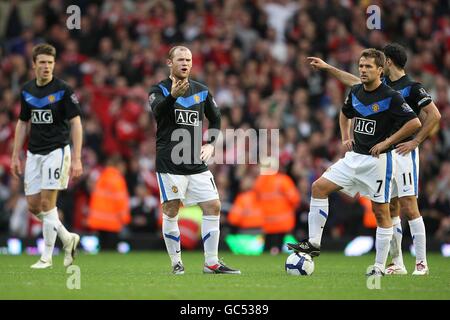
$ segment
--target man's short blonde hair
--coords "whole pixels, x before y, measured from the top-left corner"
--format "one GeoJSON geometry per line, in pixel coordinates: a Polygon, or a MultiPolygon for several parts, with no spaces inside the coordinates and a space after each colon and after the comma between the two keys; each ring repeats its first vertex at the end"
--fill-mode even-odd
{"type": "Polygon", "coordinates": [[[175,52],[177,49],[182,50],[186,50],[190,51],[189,50],[187,47],[183,46],[175,46],[173,47],[169,50],[168,57],[169,60],[172,60],[175,54],[175,52]]]}

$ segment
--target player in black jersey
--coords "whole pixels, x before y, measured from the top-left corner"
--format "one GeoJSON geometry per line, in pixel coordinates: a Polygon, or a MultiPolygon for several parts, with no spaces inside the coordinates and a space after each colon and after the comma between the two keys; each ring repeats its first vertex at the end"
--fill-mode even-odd
{"type": "Polygon", "coordinates": [[[32,53],[33,59],[32,63],[36,78],[24,84],[21,91],[21,110],[15,131],[11,170],[14,177],[18,178],[22,173],[20,158],[21,153],[27,134],[28,127],[30,129],[24,179],[25,194],[27,199],[29,210],[43,222],[43,234],[45,246],[40,260],[30,267],[37,269],[44,269],[52,266],[52,254],[57,234],[60,238],[65,252],[64,263],[66,267],[73,263],[74,254],[80,238],[77,234],[68,232],[59,219],[56,205],[58,190],[62,190],[67,188],[69,177],[78,178],[82,173],[81,153],[82,139],[82,130],[79,104],[73,90],[63,81],[53,76],[53,72],[55,64],[56,51],[53,46],[46,44],[41,44],[34,47],[32,53]],[[74,148],[72,157],[70,150],[70,135],[72,135],[74,148]]]}
{"type": "Polygon", "coordinates": [[[177,274],[184,274],[184,268],[181,258],[180,233],[178,225],[178,213],[181,202],[186,206],[198,204],[203,211],[202,228],[202,235],[205,256],[204,273],[240,274],[240,271],[228,267],[218,259],[218,250],[220,227],[220,205],[219,195],[213,177],[206,164],[213,154],[214,150],[215,135],[211,134],[206,144],[202,146],[202,122],[205,115],[209,122],[210,134],[214,128],[217,133],[220,128],[220,112],[208,88],[204,85],[189,78],[192,65],[192,54],[188,48],[181,46],[175,46],[169,52],[167,64],[170,70],[170,76],[150,89],[149,98],[149,105],[155,117],[157,123],[156,158],[156,170],[160,191],[163,214],[163,220],[162,229],[165,242],[172,264],[172,273],[177,274]]]}
{"type": "Polygon", "coordinates": [[[341,190],[353,196],[357,193],[369,197],[372,201],[372,207],[377,219],[376,250],[375,264],[367,275],[384,275],[389,246],[393,232],[389,209],[392,176],[395,171],[395,155],[391,152],[392,146],[415,132],[420,126],[420,122],[415,114],[405,101],[400,94],[381,82],[380,77],[383,71],[385,57],[383,53],[374,49],[368,49],[363,51],[359,60],[359,68],[361,83],[352,87],[341,111],[339,120],[343,144],[349,149],[344,158],[334,164],[317,180],[313,183],[308,222],[309,226],[309,239],[296,244],[288,244],[288,248],[316,256],[320,255],[320,244],[324,226],[328,215],[328,196],[333,192],[341,190]],[[350,130],[351,119],[354,119],[353,133],[354,141],[351,137],[350,130]],[[401,128],[391,136],[393,124],[401,128]]]}
{"type": "MultiPolygon", "coordinates": [[[[419,211],[417,202],[419,169],[419,144],[423,141],[437,128],[441,116],[430,96],[419,82],[414,81],[405,72],[404,68],[407,61],[406,49],[397,43],[387,44],[383,49],[386,56],[383,81],[392,88],[400,93],[422,122],[422,126],[418,133],[407,138],[396,146],[397,155],[397,172],[394,178],[393,189],[391,197],[390,211],[393,222],[394,232],[390,250],[393,260],[386,270],[386,274],[408,274],[403,262],[401,247],[402,235],[402,227],[400,219],[400,211],[407,217],[412,235],[416,253],[416,264],[413,275],[425,275],[429,272],[426,256],[426,239],[425,226],[419,211]]],[[[311,65],[318,69],[327,71],[347,86],[352,86],[361,82],[358,77],[329,65],[319,58],[310,56],[311,65]]]]}

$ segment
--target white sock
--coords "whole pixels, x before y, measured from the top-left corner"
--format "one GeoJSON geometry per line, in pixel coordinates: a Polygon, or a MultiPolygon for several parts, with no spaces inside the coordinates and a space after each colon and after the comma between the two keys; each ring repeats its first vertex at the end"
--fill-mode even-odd
{"type": "Polygon", "coordinates": [[[375,244],[376,248],[376,253],[375,266],[384,272],[387,258],[388,257],[390,242],[392,238],[393,234],[393,227],[385,228],[377,227],[376,234],[376,240],[375,244]]]}
{"type": "Polygon", "coordinates": [[[420,217],[410,221],[409,222],[410,229],[416,253],[416,263],[423,261],[424,264],[427,264],[426,255],[426,234],[424,222],[422,217],[420,217]]]}
{"type": "Polygon", "coordinates": [[[402,253],[402,246],[401,248],[402,240],[402,230],[401,221],[400,217],[394,217],[392,218],[393,228],[393,235],[392,239],[390,243],[390,253],[393,259],[394,260],[392,260],[394,264],[400,266],[404,266],[403,258],[402,253]]]}
{"type": "Polygon", "coordinates": [[[44,250],[41,256],[41,260],[46,261],[51,261],[54,247],[56,239],[58,225],[55,221],[52,215],[53,211],[56,210],[56,207],[49,211],[40,213],[39,215],[43,222],[43,230],[44,246],[44,250]]]}
{"type": "Polygon", "coordinates": [[[205,263],[210,266],[218,263],[218,250],[220,231],[220,216],[210,215],[203,215],[201,232],[202,234],[202,238],[204,247],[205,263]]]}
{"type": "Polygon", "coordinates": [[[55,225],[57,229],[57,234],[58,236],[61,240],[64,245],[71,239],[71,235],[69,231],[65,228],[61,221],[60,221],[57,209],[57,207],[56,207],[46,213],[46,218],[52,220],[55,225]]]}
{"type": "Polygon", "coordinates": [[[318,248],[320,248],[321,240],[323,232],[323,229],[325,225],[328,215],[329,206],[328,202],[328,198],[324,199],[316,199],[311,197],[310,210],[308,218],[309,234],[309,242],[318,248]]]}
{"type": "Polygon", "coordinates": [[[178,262],[182,262],[181,259],[180,233],[178,225],[178,216],[171,218],[165,214],[163,214],[162,228],[164,240],[166,245],[167,250],[171,260],[172,266],[175,266],[178,262]]]}

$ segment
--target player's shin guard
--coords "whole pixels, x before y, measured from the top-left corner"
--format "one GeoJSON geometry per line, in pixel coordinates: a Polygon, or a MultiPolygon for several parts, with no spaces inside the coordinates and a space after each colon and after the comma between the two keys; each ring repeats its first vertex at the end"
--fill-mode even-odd
{"type": "Polygon", "coordinates": [[[409,224],[411,232],[416,253],[416,262],[422,262],[426,265],[427,264],[426,255],[426,234],[424,222],[422,216],[413,220],[409,221],[409,224]]]}
{"type": "Polygon", "coordinates": [[[220,231],[220,215],[203,215],[202,224],[202,231],[201,229],[203,243],[204,247],[205,261],[206,265],[210,266],[218,264],[218,250],[220,231]]]}
{"type": "Polygon", "coordinates": [[[320,249],[321,240],[323,232],[323,229],[325,225],[328,215],[329,206],[328,202],[328,198],[324,199],[319,199],[311,198],[310,206],[310,210],[308,218],[309,232],[309,242],[316,247],[320,249]]]}
{"type": "Polygon", "coordinates": [[[166,245],[167,250],[171,260],[172,266],[175,266],[179,262],[181,262],[181,252],[180,237],[180,233],[178,225],[178,217],[171,218],[165,214],[163,214],[162,228],[164,240],[166,245]]]}
{"type": "Polygon", "coordinates": [[[393,228],[393,236],[390,245],[390,253],[393,259],[392,261],[395,265],[400,266],[404,266],[403,258],[402,253],[402,246],[401,248],[402,240],[402,229],[400,217],[394,217],[392,218],[393,228]]]}
{"type": "Polygon", "coordinates": [[[388,257],[390,242],[392,238],[393,234],[393,227],[385,228],[377,227],[376,234],[376,240],[375,244],[376,250],[376,257],[374,266],[375,266],[384,272],[387,258],[388,257]]]}

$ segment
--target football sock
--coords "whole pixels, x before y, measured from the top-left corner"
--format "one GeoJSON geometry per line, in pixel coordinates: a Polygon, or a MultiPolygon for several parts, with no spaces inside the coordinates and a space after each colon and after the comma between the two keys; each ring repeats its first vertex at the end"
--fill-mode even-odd
{"type": "Polygon", "coordinates": [[[71,239],[70,235],[71,235],[61,222],[58,215],[57,207],[56,207],[44,214],[47,220],[52,221],[56,228],[58,237],[59,237],[64,245],[71,239]]]}
{"type": "Polygon", "coordinates": [[[43,223],[44,250],[41,256],[41,260],[48,262],[52,260],[52,256],[55,243],[57,234],[57,225],[54,220],[52,214],[56,208],[56,207],[46,212],[41,212],[38,216],[42,219],[43,223]]]}
{"type": "Polygon", "coordinates": [[[167,250],[171,260],[172,266],[176,265],[178,262],[182,262],[181,259],[180,233],[178,225],[178,216],[171,218],[165,214],[163,214],[162,228],[164,240],[166,245],[167,250]]]}
{"type": "Polygon", "coordinates": [[[392,239],[390,243],[390,253],[393,259],[392,260],[393,263],[398,266],[404,266],[403,258],[402,253],[402,246],[401,248],[402,240],[402,229],[400,217],[394,217],[392,218],[393,228],[393,235],[392,239]]]}
{"type": "Polygon", "coordinates": [[[375,241],[376,253],[375,266],[384,272],[385,270],[385,266],[389,251],[390,242],[392,238],[393,232],[393,227],[385,228],[377,227],[376,234],[376,243],[375,241]]]}
{"type": "Polygon", "coordinates": [[[321,240],[323,232],[323,229],[325,225],[328,215],[329,206],[328,202],[328,198],[324,199],[316,199],[311,197],[310,210],[308,218],[309,232],[309,242],[316,247],[320,249],[321,240]]]}
{"type": "Polygon", "coordinates": [[[210,266],[218,263],[218,250],[220,231],[220,215],[203,215],[201,232],[202,234],[202,238],[204,247],[205,263],[210,266]]]}
{"type": "Polygon", "coordinates": [[[427,265],[426,254],[426,234],[424,222],[422,216],[413,220],[409,221],[409,224],[414,245],[416,253],[416,263],[423,261],[427,265]]]}

